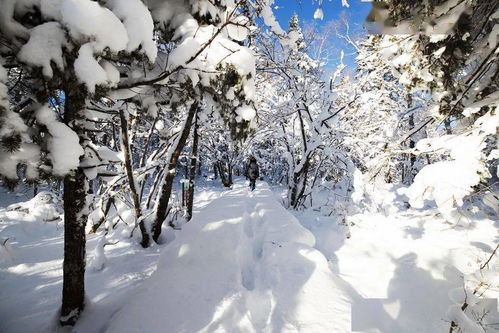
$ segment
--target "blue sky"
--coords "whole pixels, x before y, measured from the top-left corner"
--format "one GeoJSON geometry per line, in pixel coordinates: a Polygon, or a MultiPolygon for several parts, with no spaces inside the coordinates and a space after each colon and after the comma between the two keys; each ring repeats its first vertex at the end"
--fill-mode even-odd
{"type": "MultiPolygon", "coordinates": [[[[320,26],[330,21],[338,19],[341,12],[345,11],[349,20],[352,30],[361,30],[366,17],[370,11],[372,6],[370,2],[364,2],[360,0],[348,0],[350,7],[343,7],[341,0],[324,0],[320,6],[318,0],[275,0],[274,13],[283,29],[287,29],[290,18],[295,13],[299,15],[301,22],[313,21],[320,26]],[[313,16],[315,11],[319,7],[322,7],[324,15],[324,20],[314,20],[313,16]]],[[[332,41],[338,56],[342,49],[346,54],[350,54],[355,51],[342,40],[336,38],[332,41]]],[[[350,55],[345,57],[345,62],[349,67],[354,67],[355,55],[350,55]]],[[[335,67],[339,61],[332,61],[327,67],[335,67]]]]}
{"type": "Polygon", "coordinates": [[[362,24],[367,16],[371,8],[371,3],[358,0],[348,0],[350,7],[343,7],[340,0],[324,0],[321,6],[320,6],[317,0],[276,0],[274,5],[278,8],[273,10],[277,18],[283,27],[286,27],[290,17],[295,13],[297,13],[303,21],[313,20],[313,16],[316,8],[322,7],[324,15],[324,22],[338,19],[338,15],[343,11],[347,11],[351,16],[352,22],[362,24]]]}

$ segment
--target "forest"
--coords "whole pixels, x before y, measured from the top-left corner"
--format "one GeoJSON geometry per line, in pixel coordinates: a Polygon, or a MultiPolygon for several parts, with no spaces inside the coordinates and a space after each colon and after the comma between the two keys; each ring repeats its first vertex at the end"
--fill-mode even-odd
{"type": "Polygon", "coordinates": [[[423,0],[0,0],[0,332],[265,332],[468,333],[499,332],[499,140],[499,0],[423,0]]]}

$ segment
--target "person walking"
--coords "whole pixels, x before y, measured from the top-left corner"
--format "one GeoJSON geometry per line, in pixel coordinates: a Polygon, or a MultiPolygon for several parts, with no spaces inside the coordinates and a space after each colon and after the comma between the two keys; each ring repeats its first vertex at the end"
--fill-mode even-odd
{"type": "Polygon", "coordinates": [[[247,166],[247,170],[246,175],[250,181],[250,188],[252,191],[255,189],[256,183],[257,178],[258,180],[259,174],[259,167],[257,163],[256,158],[252,155],[249,160],[249,162],[247,166]]]}

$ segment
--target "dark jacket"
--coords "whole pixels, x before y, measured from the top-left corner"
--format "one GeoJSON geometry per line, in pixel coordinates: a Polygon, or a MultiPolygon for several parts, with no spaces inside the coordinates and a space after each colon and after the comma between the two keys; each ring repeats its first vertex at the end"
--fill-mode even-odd
{"type": "Polygon", "coordinates": [[[259,176],[259,169],[258,165],[256,161],[250,161],[250,162],[247,167],[247,172],[246,174],[248,178],[253,179],[257,179],[259,176]]]}

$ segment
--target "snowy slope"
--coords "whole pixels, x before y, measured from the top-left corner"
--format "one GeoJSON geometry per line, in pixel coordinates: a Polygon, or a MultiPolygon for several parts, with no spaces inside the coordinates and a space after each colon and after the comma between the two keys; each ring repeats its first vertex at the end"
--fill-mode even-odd
{"type": "Polygon", "coordinates": [[[123,309],[112,318],[106,332],[317,332],[350,332],[350,307],[348,297],[335,283],[326,259],[320,252],[313,248],[315,241],[313,235],[276,201],[273,194],[265,183],[258,184],[258,189],[249,195],[246,186],[240,183],[222,197],[213,201],[177,234],[176,238],[161,254],[157,270],[123,309]]]}

